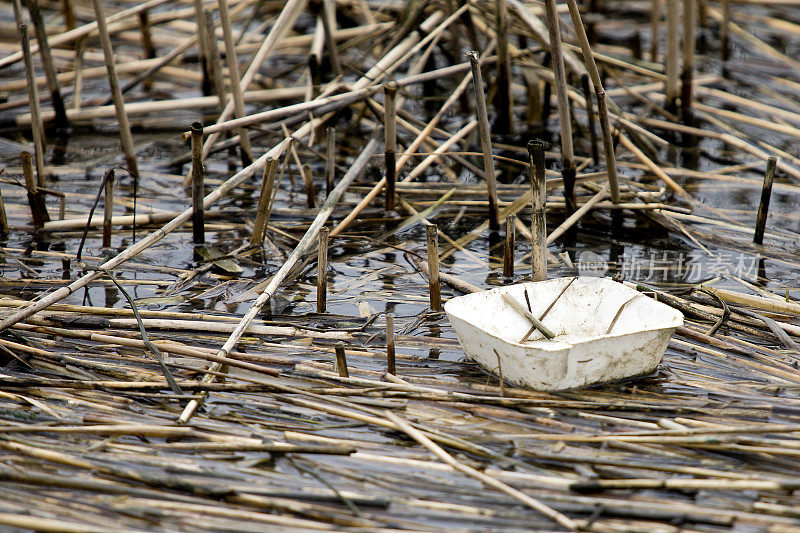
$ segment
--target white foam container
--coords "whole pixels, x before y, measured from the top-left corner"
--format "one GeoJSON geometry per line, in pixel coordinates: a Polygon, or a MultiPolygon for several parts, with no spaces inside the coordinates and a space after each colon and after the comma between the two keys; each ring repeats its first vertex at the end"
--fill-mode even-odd
{"type": "Polygon", "coordinates": [[[444,307],[465,354],[488,371],[515,385],[546,391],[569,389],[651,373],[656,369],[676,328],[683,324],[683,314],[609,278],[578,277],[517,284],[450,299],[444,307]],[[525,343],[519,342],[531,327],[531,323],[502,298],[505,292],[527,308],[524,293],[527,289],[533,316],[538,318],[552,304],[551,308],[542,321],[556,336],[549,341],[536,329],[525,343]]]}

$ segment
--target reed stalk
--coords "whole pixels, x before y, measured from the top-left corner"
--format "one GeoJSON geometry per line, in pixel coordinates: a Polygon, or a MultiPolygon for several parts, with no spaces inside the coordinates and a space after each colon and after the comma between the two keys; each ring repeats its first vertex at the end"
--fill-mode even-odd
{"type": "Polygon", "coordinates": [[[499,229],[498,214],[498,201],[496,187],[495,171],[490,130],[489,126],[480,64],[477,52],[471,50],[468,54],[472,68],[472,77],[476,102],[476,111],[479,125],[480,137],[483,154],[484,170],[489,200],[489,210],[488,217],[490,229],[495,230],[499,229]]]}
{"type": "Polygon", "coordinates": [[[129,123],[125,108],[125,104],[118,80],[114,62],[114,54],[106,20],[100,0],[92,0],[102,47],[107,72],[119,129],[122,149],[125,156],[128,171],[137,183],[139,178],[139,172],[129,123]]]}
{"type": "Polygon", "coordinates": [[[37,182],[38,187],[45,187],[44,158],[45,140],[40,110],[38,90],[34,80],[35,74],[31,52],[29,39],[27,25],[19,24],[18,29],[24,57],[26,75],[28,82],[28,96],[31,113],[31,135],[33,140],[37,182]]]}
{"type": "MultiPolygon", "coordinates": [[[[234,114],[238,118],[245,117],[245,104],[243,94],[246,84],[241,83],[238,61],[233,38],[233,30],[227,0],[219,0],[219,6],[220,24],[222,28],[226,53],[225,57],[228,70],[234,114]]],[[[243,168],[249,166],[252,162],[252,149],[248,131],[241,126],[238,130],[240,145],[240,154],[243,168]]]]}
{"type": "Polygon", "coordinates": [[[753,240],[754,244],[762,245],[771,196],[773,183],[777,164],[777,158],[771,156],[768,160],[762,190],[758,211],[757,218],[753,240]]]}

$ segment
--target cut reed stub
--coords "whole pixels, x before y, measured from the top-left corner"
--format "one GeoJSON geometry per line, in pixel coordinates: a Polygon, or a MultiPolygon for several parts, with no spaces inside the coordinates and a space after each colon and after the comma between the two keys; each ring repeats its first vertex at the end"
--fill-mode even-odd
{"type": "Polygon", "coordinates": [[[547,254],[545,207],[546,197],[545,170],[545,152],[547,143],[541,140],[532,140],[528,144],[532,198],[531,212],[532,258],[531,271],[532,281],[542,281],[547,279],[547,273],[546,252],[547,254]]]}
{"type": "Polygon", "coordinates": [[[325,227],[320,229],[318,240],[317,282],[316,308],[318,313],[326,313],[327,284],[328,256],[329,238],[330,229],[325,227]]]}
{"type": "Polygon", "coordinates": [[[395,207],[396,160],[396,148],[397,144],[396,127],[396,98],[397,86],[393,83],[389,83],[384,88],[384,98],[385,152],[384,156],[385,164],[385,176],[386,180],[385,191],[385,211],[393,211],[395,207]]]}
{"type": "Polygon", "coordinates": [[[439,272],[438,237],[437,230],[437,225],[428,223],[425,227],[427,240],[427,250],[429,270],[428,273],[429,284],[430,306],[432,311],[442,311],[439,272]]]}
{"type": "Polygon", "coordinates": [[[506,278],[511,278],[514,274],[514,260],[515,238],[515,231],[516,215],[512,214],[508,214],[506,217],[506,228],[503,270],[503,276],[506,278]]]}
{"type": "Polygon", "coordinates": [[[103,220],[102,243],[102,248],[109,248],[111,245],[112,219],[113,215],[114,199],[114,180],[115,176],[114,169],[110,169],[105,177],[104,192],[104,215],[103,220]]]}
{"type": "Polygon", "coordinates": [[[264,240],[267,227],[271,213],[273,192],[278,163],[277,158],[272,157],[267,159],[264,169],[255,222],[251,236],[250,243],[251,246],[261,246],[264,240]]]}
{"type": "Polygon", "coordinates": [[[0,190],[0,236],[5,236],[9,234],[9,228],[4,201],[2,196],[2,192],[0,190]]]}
{"type": "Polygon", "coordinates": [[[338,342],[335,347],[335,366],[338,373],[341,377],[349,378],[349,371],[346,358],[345,348],[343,342],[338,342]]]}
{"type": "Polygon", "coordinates": [[[202,153],[203,137],[203,126],[201,122],[196,122],[191,125],[192,185],[192,203],[193,207],[192,222],[193,244],[205,244],[205,224],[203,200],[205,195],[204,192],[204,177],[205,173],[203,163],[202,153]]]}
{"type": "Polygon", "coordinates": [[[47,210],[42,192],[39,189],[36,183],[33,171],[32,157],[29,152],[24,151],[20,153],[21,164],[23,172],[28,201],[32,216],[34,228],[42,228],[43,224],[51,220],[47,210]]]}
{"type": "Polygon", "coordinates": [[[387,353],[387,373],[389,374],[396,375],[396,353],[395,346],[394,323],[394,316],[390,313],[386,313],[386,331],[387,353]]]}
{"type": "Polygon", "coordinates": [[[301,168],[301,174],[304,181],[306,196],[306,206],[309,208],[315,208],[317,204],[316,201],[316,193],[313,180],[313,173],[310,164],[305,163],[301,168]]]}
{"type": "Polygon", "coordinates": [[[763,240],[773,184],[777,163],[777,157],[770,157],[768,160],[763,184],[761,197],[758,212],[753,242],[759,245],[763,245],[763,240]]]}

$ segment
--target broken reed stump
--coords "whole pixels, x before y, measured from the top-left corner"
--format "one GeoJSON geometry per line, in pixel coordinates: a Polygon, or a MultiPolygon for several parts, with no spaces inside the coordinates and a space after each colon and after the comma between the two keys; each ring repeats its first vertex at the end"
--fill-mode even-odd
{"type": "Polygon", "coordinates": [[[317,284],[316,305],[317,313],[326,313],[327,283],[328,257],[329,240],[330,228],[324,227],[320,229],[318,240],[317,277],[317,284]]]}
{"type": "Polygon", "coordinates": [[[2,195],[2,191],[0,189],[0,236],[4,236],[8,235],[9,231],[9,227],[6,212],[4,200],[2,195]]]}
{"type": "Polygon", "coordinates": [[[45,204],[44,197],[37,184],[34,176],[31,153],[24,151],[20,153],[20,159],[27,193],[27,197],[32,216],[34,228],[42,228],[43,224],[51,220],[45,204]]]}
{"type": "Polygon", "coordinates": [[[338,342],[335,346],[335,367],[340,377],[350,378],[349,371],[347,363],[345,350],[345,346],[343,342],[338,342]]]}
{"type": "Polygon", "coordinates": [[[114,204],[114,182],[115,176],[114,169],[110,169],[106,175],[104,187],[104,211],[102,237],[102,247],[108,249],[111,245],[112,221],[114,204]]]}
{"type": "Polygon", "coordinates": [[[204,206],[203,202],[205,194],[204,179],[205,174],[202,155],[203,135],[203,126],[201,122],[196,122],[191,125],[191,144],[192,168],[191,172],[192,180],[192,202],[193,208],[192,223],[193,243],[197,245],[205,243],[205,225],[204,206]]]}
{"type": "Polygon", "coordinates": [[[473,84],[476,102],[476,111],[479,124],[480,137],[483,155],[484,169],[489,201],[489,226],[491,230],[499,230],[498,211],[498,197],[496,188],[495,171],[490,131],[485,99],[484,88],[479,60],[477,52],[471,51],[467,53],[470,61],[473,77],[473,84]]]}
{"type": "Polygon", "coordinates": [[[759,245],[763,245],[763,240],[773,184],[777,163],[777,157],[770,157],[768,160],[764,179],[758,212],[753,242],[759,245]]]}
{"type": "Polygon", "coordinates": [[[257,209],[256,218],[254,223],[250,241],[250,246],[261,246],[264,241],[267,227],[271,213],[274,186],[278,165],[278,159],[270,156],[267,160],[264,168],[257,209]]]}
{"type": "Polygon", "coordinates": [[[304,182],[306,193],[306,204],[308,208],[315,208],[317,204],[316,201],[316,194],[311,166],[310,164],[306,163],[301,168],[301,174],[304,182]]]}
{"type": "Polygon", "coordinates": [[[531,140],[527,146],[529,154],[531,188],[532,192],[531,231],[532,238],[531,265],[531,275],[532,281],[543,281],[547,279],[547,255],[545,210],[546,206],[545,158],[546,142],[539,140],[531,140]]]}
{"type": "Polygon", "coordinates": [[[36,169],[36,183],[41,187],[45,186],[44,179],[44,150],[45,142],[44,131],[41,118],[40,105],[35,73],[30,45],[30,40],[27,25],[19,24],[18,29],[23,54],[27,83],[29,103],[31,114],[31,133],[34,146],[34,153],[36,169]]]}
{"type": "Polygon", "coordinates": [[[395,83],[390,83],[384,86],[384,105],[385,145],[384,159],[386,184],[385,187],[385,211],[394,211],[395,207],[396,161],[396,149],[397,145],[396,124],[396,99],[397,87],[395,83]]]}
{"type": "Polygon", "coordinates": [[[389,374],[396,375],[396,355],[395,344],[394,321],[394,316],[390,313],[386,313],[386,335],[387,357],[387,373],[389,374]]]}
{"type": "Polygon", "coordinates": [[[555,0],[545,0],[545,6],[546,18],[548,26],[552,56],[552,62],[558,109],[562,160],[563,160],[562,176],[563,180],[563,190],[567,215],[571,215],[577,208],[574,189],[576,172],[575,170],[570,108],[563,55],[560,26],[555,0]]]}
{"type": "Polygon", "coordinates": [[[428,266],[429,292],[430,306],[433,311],[442,311],[439,272],[438,231],[436,224],[427,223],[425,226],[427,244],[428,266]]]}
{"type": "Polygon", "coordinates": [[[508,278],[513,277],[514,273],[514,261],[515,239],[515,232],[516,214],[509,214],[506,216],[505,239],[504,257],[503,268],[503,277],[508,278]]]}

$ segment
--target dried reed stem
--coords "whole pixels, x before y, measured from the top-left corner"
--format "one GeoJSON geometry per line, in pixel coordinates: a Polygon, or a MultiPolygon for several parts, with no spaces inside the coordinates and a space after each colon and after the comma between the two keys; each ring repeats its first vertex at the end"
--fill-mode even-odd
{"type": "Polygon", "coordinates": [[[44,160],[44,130],[41,118],[38,90],[35,80],[35,74],[31,52],[27,25],[21,23],[18,27],[24,58],[26,75],[28,82],[28,94],[31,113],[31,133],[34,146],[34,152],[37,181],[39,187],[45,187],[44,160]]]}
{"type": "Polygon", "coordinates": [[[327,284],[328,254],[329,228],[321,228],[318,239],[317,270],[317,292],[316,297],[317,313],[326,313],[327,284]]]}
{"type": "MultiPolygon", "coordinates": [[[[226,53],[225,56],[229,74],[229,80],[234,107],[234,113],[237,118],[241,118],[245,116],[245,105],[242,92],[244,87],[241,83],[239,67],[233,37],[233,29],[231,25],[230,14],[227,0],[218,0],[219,7],[220,23],[222,27],[226,53]]],[[[238,128],[242,165],[244,167],[249,166],[252,161],[252,150],[248,132],[244,127],[238,128]]]]}
{"type": "Polygon", "coordinates": [[[439,275],[439,263],[438,240],[437,225],[428,223],[425,227],[426,232],[427,250],[429,270],[428,269],[429,288],[430,306],[433,311],[441,311],[441,295],[439,275]]]}
{"type": "Polygon", "coordinates": [[[193,243],[196,245],[205,243],[205,212],[203,204],[203,199],[205,195],[205,187],[204,185],[205,173],[202,157],[203,131],[203,126],[200,122],[196,122],[191,125],[191,143],[192,169],[191,173],[192,179],[192,198],[193,214],[192,219],[193,243]]]}
{"type": "Polygon", "coordinates": [[[503,268],[503,277],[508,278],[513,277],[514,273],[514,261],[515,239],[515,229],[516,215],[512,214],[508,214],[506,217],[505,238],[505,242],[503,268]]]}
{"type": "Polygon", "coordinates": [[[128,170],[137,182],[139,173],[129,124],[122,93],[119,84],[114,63],[114,55],[111,41],[103,9],[100,0],[92,0],[105,61],[108,74],[109,82],[117,117],[122,147],[125,157],[128,170]]]}
{"type": "Polygon", "coordinates": [[[276,174],[277,174],[278,162],[278,158],[268,158],[264,168],[258,204],[256,217],[250,239],[250,246],[261,246],[264,241],[265,235],[271,212],[273,192],[276,174]]]}
{"type": "Polygon", "coordinates": [[[762,245],[771,196],[772,189],[777,163],[777,158],[771,156],[768,160],[761,195],[753,241],[755,244],[762,245]]]}
{"type": "Polygon", "coordinates": [[[104,212],[103,221],[102,244],[103,249],[111,246],[111,240],[112,222],[114,203],[114,182],[115,174],[113,169],[110,169],[105,179],[104,190],[104,212]]]}
{"type": "Polygon", "coordinates": [[[476,111],[479,123],[480,136],[483,154],[484,168],[489,200],[489,212],[488,216],[490,229],[495,230],[499,229],[499,222],[497,218],[498,210],[498,200],[496,188],[495,171],[490,131],[480,64],[477,52],[471,51],[467,53],[471,63],[473,84],[476,102],[476,111]]]}
{"type": "Polygon", "coordinates": [[[384,154],[385,168],[385,178],[386,182],[385,191],[385,207],[386,211],[393,211],[395,207],[396,155],[397,138],[396,129],[396,98],[397,86],[394,84],[388,84],[384,86],[384,115],[385,137],[385,150],[384,154]]]}
{"type": "Polygon", "coordinates": [[[600,123],[607,169],[607,174],[611,195],[612,202],[619,203],[619,189],[617,171],[616,158],[609,120],[606,95],[592,51],[585,32],[576,0],[567,0],[570,13],[581,48],[585,64],[594,86],[598,108],[598,115],[600,123]]]}

